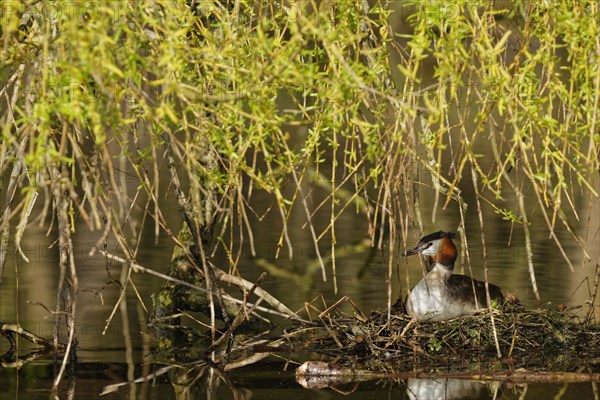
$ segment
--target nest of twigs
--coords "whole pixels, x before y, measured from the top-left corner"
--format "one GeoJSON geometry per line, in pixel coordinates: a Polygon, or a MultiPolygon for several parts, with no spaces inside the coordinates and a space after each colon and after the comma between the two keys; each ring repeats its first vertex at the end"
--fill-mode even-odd
{"type": "Polygon", "coordinates": [[[584,323],[570,312],[547,309],[529,309],[515,304],[494,311],[494,327],[490,315],[486,310],[479,314],[438,322],[417,322],[402,314],[393,314],[389,320],[386,312],[374,312],[368,319],[347,315],[337,311],[321,319],[322,325],[319,329],[315,328],[311,337],[304,341],[303,345],[318,353],[336,356],[336,363],[358,365],[367,369],[388,370],[403,368],[451,366],[488,363],[504,364],[518,367],[570,370],[587,363],[595,371],[600,368],[600,326],[584,323]]]}

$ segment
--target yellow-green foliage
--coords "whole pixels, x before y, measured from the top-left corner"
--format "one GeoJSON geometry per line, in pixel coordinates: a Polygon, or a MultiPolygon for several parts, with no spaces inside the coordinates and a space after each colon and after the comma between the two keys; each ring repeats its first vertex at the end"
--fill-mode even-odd
{"type": "Polygon", "coordinates": [[[121,182],[112,175],[116,163],[133,174],[150,198],[160,193],[157,171],[164,167],[165,138],[171,140],[179,166],[189,181],[193,200],[207,198],[206,187],[218,193],[216,212],[229,213],[229,224],[246,214],[243,198],[251,185],[273,194],[284,222],[302,194],[283,190],[284,183],[312,179],[326,160],[334,166],[329,185],[333,193],[342,183],[353,184],[357,194],[341,202],[332,195],[331,223],[326,229],[335,243],[335,221],[341,210],[371,189],[372,221],[379,221],[406,182],[415,162],[432,172],[432,184],[437,193],[460,202],[461,180],[472,170],[482,195],[507,220],[527,224],[527,210],[502,201],[510,192],[520,198],[523,181],[534,187],[532,201],[546,210],[549,230],[558,218],[567,223],[576,210],[568,198],[576,189],[597,197],[592,179],[598,169],[600,71],[599,15],[597,1],[506,2],[506,9],[487,1],[368,2],[359,0],[266,2],[217,0],[213,1],[3,2],[0,65],[3,173],[10,159],[24,159],[31,173],[22,182],[37,190],[51,183],[43,166],[63,165],[63,189],[87,196],[70,196],[71,211],[81,213],[91,229],[102,229],[103,215],[113,213],[112,224],[128,209],[121,182]],[[483,160],[482,145],[492,149],[483,160]],[[514,169],[522,172],[517,179],[509,172],[514,169]]]}

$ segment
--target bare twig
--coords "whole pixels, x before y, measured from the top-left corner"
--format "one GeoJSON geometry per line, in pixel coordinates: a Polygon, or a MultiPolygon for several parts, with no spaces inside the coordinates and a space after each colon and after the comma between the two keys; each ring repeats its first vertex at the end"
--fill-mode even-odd
{"type": "MultiPolygon", "coordinates": [[[[38,196],[39,195],[37,191],[33,191],[27,194],[26,201],[27,207],[23,209],[23,212],[21,216],[21,220],[18,225],[15,234],[15,246],[17,250],[25,262],[29,263],[29,260],[24,253],[21,247],[21,240],[30,215],[32,211],[34,205],[38,196]]],[[[0,276],[1,278],[1,271],[0,276]]]]}
{"type": "Polygon", "coordinates": [[[321,267],[322,278],[325,283],[327,280],[326,272],[324,263],[320,253],[318,241],[312,221],[304,193],[303,192],[301,184],[294,168],[291,172],[295,182],[297,190],[299,191],[300,197],[307,219],[312,238],[314,243],[316,255],[318,260],[321,267]]]}
{"type": "MultiPolygon", "coordinates": [[[[282,316],[306,323],[311,323],[303,319],[284,305],[263,289],[259,287],[255,289],[256,295],[262,298],[276,310],[269,309],[259,306],[255,308],[259,311],[282,316]]],[[[110,259],[126,264],[131,264],[134,270],[150,274],[186,287],[201,291],[206,293],[207,289],[169,276],[158,272],[135,263],[130,263],[121,257],[115,256],[100,249],[99,253],[110,259]]],[[[230,275],[216,268],[218,278],[225,282],[235,284],[247,290],[248,290],[254,285],[250,282],[238,277],[230,275]]],[[[223,298],[238,304],[243,304],[242,300],[236,299],[223,293],[223,298]]],[[[250,307],[254,306],[251,302],[246,304],[250,307]]]]}
{"type": "MultiPolygon", "coordinates": [[[[47,349],[55,349],[55,344],[53,340],[47,339],[27,330],[23,328],[18,324],[10,324],[0,323],[0,333],[12,334],[16,334],[20,336],[34,344],[43,346],[47,349]]],[[[56,348],[62,351],[66,346],[61,343],[57,343],[56,348]]]]}
{"type": "MultiPolygon", "coordinates": [[[[267,274],[263,272],[261,275],[249,290],[245,294],[242,306],[243,310],[238,313],[226,331],[205,350],[204,354],[209,355],[222,343],[227,339],[233,339],[233,333],[237,328],[247,317],[260,303],[265,298],[261,298],[254,304],[247,309],[248,301],[250,297],[258,287],[259,284],[263,281],[267,274]]],[[[223,364],[227,362],[227,357],[230,351],[229,345],[228,350],[222,360],[223,364]]]]}
{"type": "Polygon", "coordinates": [[[75,343],[75,321],[77,301],[78,280],[74,262],[73,247],[71,233],[68,215],[68,199],[62,188],[62,175],[57,166],[50,166],[49,171],[53,179],[53,185],[54,207],[57,213],[59,233],[59,255],[60,277],[57,291],[57,314],[55,315],[54,340],[55,347],[58,347],[58,328],[60,315],[58,312],[63,311],[67,311],[66,319],[69,336],[65,351],[59,371],[55,377],[52,391],[56,391],[64,373],[68,359],[75,343]]]}
{"type": "Polygon", "coordinates": [[[319,376],[323,377],[330,376],[342,377],[345,376],[354,380],[359,378],[366,379],[396,378],[405,379],[413,378],[422,379],[464,379],[488,381],[488,380],[527,383],[536,382],[540,383],[573,382],[596,382],[600,381],[600,374],[596,373],[562,372],[543,372],[526,370],[508,371],[499,371],[481,374],[482,373],[466,373],[462,372],[454,373],[397,372],[382,372],[346,367],[321,361],[307,361],[295,371],[298,376],[319,376]]]}
{"type": "MultiPolygon", "coordinates": [[[[486,296],[487,308],[489,312],[497,355],[499,359],[502,355],[499,343],[492,306],[492,302],[489,290],[487,259],[487,253],[485,237],[483,213],[481,207],[481,203],[479,199],[479,190],[477,186],[477,179],[475,171],[475,168],[471,168],[471,172],[473,187],[474,188],[481,233],[481,239],[483,255],[483,259],[484,281],[486,296]]],[[[474,297],[477,298],[475,291],[474,292],[474,297]]],[[[473,158],[471,161],[476,162],[473,158]]]]}
{"type": "Polygon", "coordinates": [[[594,312],[596,305],[596,301],[600,284],[600,260],[596,262],[595,271],[595,276],[591,295],[589,301],[588,299],[589,305],[589,310],[586,316],[585,320],[586,324],[590,324],[592,321],[594,316],[594,312]]]}
{"type": "Polygon", "coordinates": [[[3,271],[6,260],[8,249],[8,245],[10,222],[11,206],[18,186],[24,175],[25,174],[21,171],[25,169],[24,160],[24,152],[30,136],[25,135],[22,140],[16,151],[17,152],[11,173],[4,203],[2,217],[0,220],[0,284],[2,280],[3,271]]]}

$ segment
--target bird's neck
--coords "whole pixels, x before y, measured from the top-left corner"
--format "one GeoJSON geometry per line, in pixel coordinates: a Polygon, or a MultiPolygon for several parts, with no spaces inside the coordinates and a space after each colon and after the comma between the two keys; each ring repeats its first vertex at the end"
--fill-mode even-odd
{"type": "Polygon", "coordinates": [[[452,275],[453,269],[453,265],[449,266],[446,266],[438,262],[436,262],[430,272],[429,275],[434,278],[447,279],[452,275]]]}

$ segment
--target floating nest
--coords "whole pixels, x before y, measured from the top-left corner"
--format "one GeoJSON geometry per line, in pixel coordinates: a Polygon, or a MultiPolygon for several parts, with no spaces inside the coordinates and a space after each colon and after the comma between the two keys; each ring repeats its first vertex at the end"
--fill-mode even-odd
{"type": "Polygon", "coordinates": [[[334,363],[378,371],[396,371],[403,368],[410,370],[448,367],[454,369],[471,365],[494,367],[535,368],[566,371],[579,369],[586,365],[595,372],[600,371],[600,326],[583,322],[570,312],[550,309],[529,309],[519,305],[507,305],[501,310],[493,310],[494,325],[487,311],[446,321],[436,322],[415,322],[402,313],[392,314],[390,320],[385,312],[373,312],[368,319],[356,314],[350,315],[337,311],[320,318],[321,326],[313,329],[311,336],[302,338],[302,345],[317,353],[332,356],[334,363]]]}

